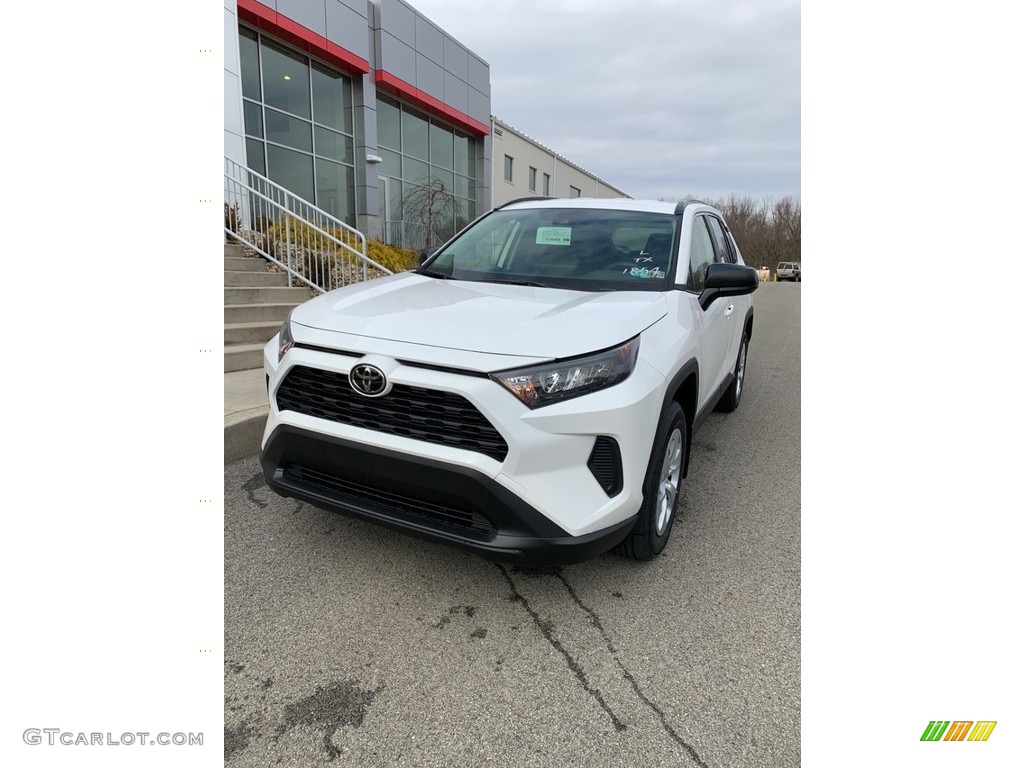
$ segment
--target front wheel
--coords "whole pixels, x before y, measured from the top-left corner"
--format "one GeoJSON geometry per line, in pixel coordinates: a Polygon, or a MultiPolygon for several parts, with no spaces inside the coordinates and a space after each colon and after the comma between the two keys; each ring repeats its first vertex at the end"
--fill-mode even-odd
{"type": "Polygon", "coordinates": [[[637,560],[648,561],[658,555],[666,546],[675,518],[687,445],[687,424],[685,416],[679,404],[673,401],[666,407],[658,427],[643,487],[643,500],[637,521],[629,536],[615,549],[618,553],[637,560]]]}

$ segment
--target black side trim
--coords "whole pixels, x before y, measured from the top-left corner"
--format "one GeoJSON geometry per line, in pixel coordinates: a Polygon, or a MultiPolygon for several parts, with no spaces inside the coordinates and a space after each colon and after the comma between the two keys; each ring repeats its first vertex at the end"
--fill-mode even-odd
{"type": "Polygon", "coordinates": [[[294,347],[331,354],[356,358],[363,357],[366,353],[357,352],[302,343],[295,343],[294,347]]]}
{"type": "Polygon", "coordinates": [[[487,373],[474,370],[424,363],[402,359],[396,361],[405,366],[448,373],[458,375],[489,379],[490,375],[487,373]]]}
{"type": "Polygon", "coordinates": [[[662,406],[663,413],[669,401],[675,398],[677,392],[688,377],[692,375],[696,376],[696,381],[693,398],[693,402],[680,402],[687,417],[689,433],[687,437],[686,454],[684,458],[683,477],[687,477],[690,449],[697,426],[697,422],[695,416],[696,404],[699,397],[700,375],[697,359],[690,358],[680,369],[671,380],[666,390],[665,400],[662,406]]]}
{"type": "Polygon", "coordinates": [[[595,533],[574,537],[499,483],[474,470],[370,446],[281,424],[273,431],[260,455],[265,479],[272,490],[281,495],[306,501],[323,509],[382,524],[414,536],[459,547],[495,560],[548,565],[577,563],[594,557],[618,545],[631,531],[637,515],[595,533]]]}

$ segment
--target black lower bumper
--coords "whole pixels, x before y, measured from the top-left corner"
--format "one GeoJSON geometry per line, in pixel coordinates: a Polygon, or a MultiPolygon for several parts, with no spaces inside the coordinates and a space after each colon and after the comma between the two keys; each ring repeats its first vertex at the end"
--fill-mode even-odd
{"type": "Polygon", "coordinates": [[[603,530],[581,536],[572,536],[496,481],[476,471],[281,425],[272,433],[260,455],[266,482],[278,494],[306,501],[324,509],[387,525],[406,533],[476,552],[489,559],[535,565],[557,565],[581,562],[611,549],[627,536],[635,523],[634,517],[603,530]]]}

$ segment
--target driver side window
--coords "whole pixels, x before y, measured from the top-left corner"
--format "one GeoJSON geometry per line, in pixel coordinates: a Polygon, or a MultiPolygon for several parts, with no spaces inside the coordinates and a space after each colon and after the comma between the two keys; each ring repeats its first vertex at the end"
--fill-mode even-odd
{"type": "Polygon", "coordinates": [[[702,292],[704,288],[706,272],[709,265],[715,262],[714,247],[703,216],[699,216],[694,218],[690,249],[690,290],[697,293],[702,292]]]}

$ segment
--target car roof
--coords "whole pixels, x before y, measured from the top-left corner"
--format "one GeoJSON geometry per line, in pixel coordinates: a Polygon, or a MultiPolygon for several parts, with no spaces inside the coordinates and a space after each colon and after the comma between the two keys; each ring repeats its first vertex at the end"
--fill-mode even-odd
{"type": "MultiPolygon", "coordinates": [[[[674,214],[682,203],[626,198],[527,198],[497,206],[502,210],[552,209],[618,210],[674,214]]],[[[687,206],[692,205],[709,210],[717,210],[701,201],[685,201],[687,206]]]]}

